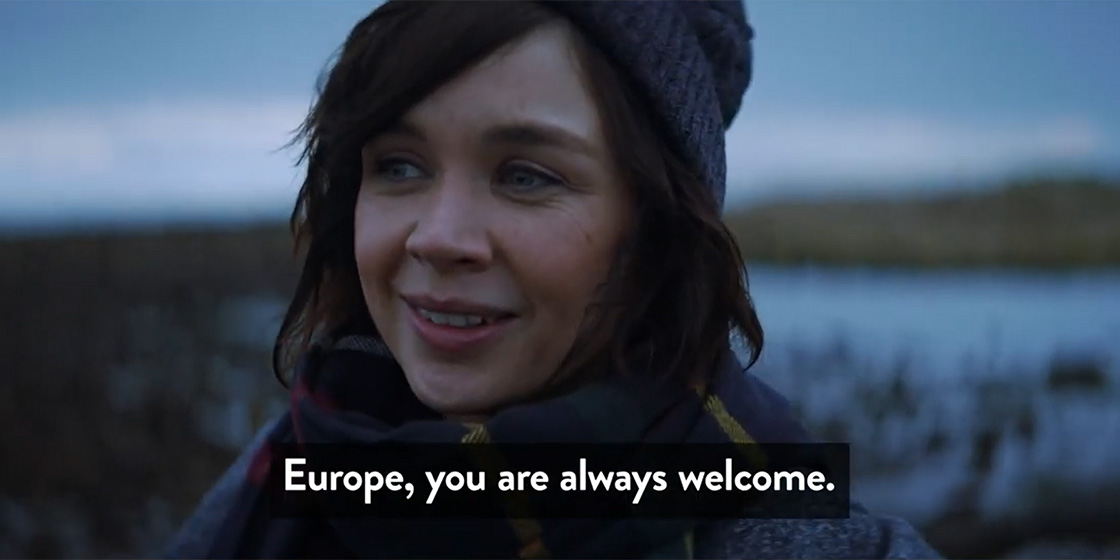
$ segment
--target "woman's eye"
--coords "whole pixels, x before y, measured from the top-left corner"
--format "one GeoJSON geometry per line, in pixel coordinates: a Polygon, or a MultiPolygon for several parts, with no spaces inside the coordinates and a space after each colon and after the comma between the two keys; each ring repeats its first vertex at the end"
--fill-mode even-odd
{"type": "Polygon", "coordinates": [[[419,178],[423,176],[423,171],[416,165],[406,160],[395,158],[389,158],[377,161],[374,168],[375,175],[393,181],[401,181],[419,178]]]}
{"type": "Polygon", "coordinates": [[[501,172],[498,178],[500,184],[510,187],[513,191],[524,192],[530,192],[539,189],[558,186],[562,184],[561,180],[550,174],[534,169],[522,166],[511,166],[501,172]]]}

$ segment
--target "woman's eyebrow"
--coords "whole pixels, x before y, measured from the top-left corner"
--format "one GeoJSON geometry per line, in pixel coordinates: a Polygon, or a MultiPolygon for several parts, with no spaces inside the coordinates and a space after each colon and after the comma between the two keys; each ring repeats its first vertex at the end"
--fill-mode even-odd
{"type": "Polygon", "coordinates": [[[404,120],[399,120],[383,129],[375,135],[375,137],[384,136],[397,136],[410,138],[423,141],[426,137],[420,127],[404,120]]]}
{"type": "Polygon", "coordinates": [[[591,142],[579,135],[557,126],[533,123],[519,123],[514,124],[494,126],[486,130],[482,136],[483,142],[491,144],[513,144],[521,146],[552,147],[562,148],[580,152],[593,157],[598,151],[591,142]]]}

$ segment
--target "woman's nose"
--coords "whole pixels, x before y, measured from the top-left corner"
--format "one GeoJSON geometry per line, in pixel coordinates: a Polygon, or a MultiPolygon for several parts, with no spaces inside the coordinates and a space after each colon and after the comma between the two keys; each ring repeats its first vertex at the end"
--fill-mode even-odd
{"type": "Polygon", "coordinates": [[[406,242],[406,250],[411,257],[442,272],[449,272],[457,269],[472,270],[485,269],[492,261],[493,253],[479,195],[473,192],[474,187],[464,179],[446,178],[432,188],[421,209],[415,225],[406,242]]]}

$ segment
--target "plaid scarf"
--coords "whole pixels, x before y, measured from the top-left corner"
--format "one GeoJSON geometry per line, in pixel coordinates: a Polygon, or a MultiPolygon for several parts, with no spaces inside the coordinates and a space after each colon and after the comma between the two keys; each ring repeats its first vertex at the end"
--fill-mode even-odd
{"type": "Polygon", "coordinates": [[[311,349],[297,373],[288,414],[277,424],[259,450],[211,548],[209,557],[333,558],[350,557],[374,558],[437,557],[478,558],[692,558],[694,522],[687,520],[622,519],[606,520],[525,519],[415,520],[333,518],[293,519],[270,517],[264,496],[274,448],[281,443],[349,443],[367,445],[418,442],[474,443],[533,442],[574,442],[741,443],[802,440],[805,436],[784,411],[774,410],[775,395],[746,375],[729,349],[723,365],[704,386],[672,387],[639,379],[605,379],[553,400],[508,408],[481,424],[465,424],[444,419],[415,399],[398,364],[379,340],[363,336],[350,336],[311,349]]]}

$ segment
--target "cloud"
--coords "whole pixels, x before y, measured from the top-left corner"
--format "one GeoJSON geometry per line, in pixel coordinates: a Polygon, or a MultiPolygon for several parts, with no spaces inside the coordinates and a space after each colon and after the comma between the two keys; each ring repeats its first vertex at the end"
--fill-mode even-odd
{"type": "Polygon", "coordinates": [[[298,170],[294,167],[296,152],[283,148],[307,110],[307,102],[283,100],[260,102],[170,102],[107,108],[62,109],[41,113],[0,117],[0,221],[33,216],[63,216],[84,214],[189,213],[286,210],[294,200],[298,170]]]}
{"type": "Polygon", "coordinates": [[[38,117],[17,117],[0,123],[0,168],[6,176],[26,174],[50,178],[64,178],[70,174],[83,174],[102,173],[111,169],[113,157],[112,141],[106,129],[98,123],[87,119],[69,120],[54,116],[38,117]]]}
{"type": "Polygon", "coordinates": [[[788,111],[738,120],[728,135],[728,174],[734,197],[794,186],[817,192],[859,184],[868,189],[910,188],[925,181],[984,178],[1045,165],[1077,165],[1101,156],[1108,147],[1104,134],[1087,120],[1075,118],[1042,119],[1012,124],[956,122],[919,115],[897,115],[814,113],[788,111]]]}
{"type": "MultiPolygon", "coordinates": [[[[66,108],[41,113],[0,116],[0,223],[32,219],[56,219],[90,215],[137,217],[183,213],[286,213],[295,199],[300,170],[294,167],[295,152],[282,149],[308,108],[307,100],[280,99],[261,101],[183,101],[103,108],[66,108]]],[[[793,184],[809,190],[835,189],[835,185],[865,184],[869,188],[897,188],[933,178],[982,176],[1042,162],[1077,162],[1100,155],[1107,145],[1104,135],[1090,123],[1080,119],[1051,119],[1008,126],[946,121],[917,115],[850,114],[773,111],[752,118],[744,115],[728,135],[730,198],[788,188],[793,184]]]]}

